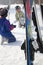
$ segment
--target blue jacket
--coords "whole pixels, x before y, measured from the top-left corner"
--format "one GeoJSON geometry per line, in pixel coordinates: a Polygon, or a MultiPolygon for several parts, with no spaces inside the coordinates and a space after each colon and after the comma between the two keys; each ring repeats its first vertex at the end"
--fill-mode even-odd
{"type": "Polygon", "coordinates": [[[1,18],[0,21],[0,35],[1,35],[9,40],[9,42],[13,42],[17,40],[16,39],[12,34],[10,30],[11,26],[9,22],[6,18],[1,18]]]}

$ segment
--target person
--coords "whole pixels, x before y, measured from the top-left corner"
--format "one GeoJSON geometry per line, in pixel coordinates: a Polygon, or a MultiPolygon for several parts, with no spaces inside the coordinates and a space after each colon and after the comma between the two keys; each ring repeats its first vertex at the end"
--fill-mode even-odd
{"type": "Polygon", "coordinates": [[[17,41],[16,40],[16,39],[11,32],[12,28],[13,30],[15,26],[14,25],[10,25],[10,24],[9,20],[6,19],[8,11],[6,8],[0,8],[0,35],[3,39],[2,38],[2,42],[4,38],[8,40],[8,43],[13,42],[17,41]]]}
{"type": "Polygon", "coordinates": [[[16,13],[15,17],[16,15],[16,20],[19,21],[19,26],[22,27],[20,26],[25,26],[25,18],[24,14],[21,10],[20,6],[16,6],[16,13]]]}

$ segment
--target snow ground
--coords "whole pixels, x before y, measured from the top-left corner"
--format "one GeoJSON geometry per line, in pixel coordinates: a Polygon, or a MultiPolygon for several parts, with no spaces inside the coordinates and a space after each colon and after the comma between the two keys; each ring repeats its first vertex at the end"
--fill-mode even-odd
{"type": "Polygon", "coordinates": [[[35,54],[35,59],[33,63],[35,63],[32,65],[43,65],[43,54],[38,52],[36,53],[35,54]]]}
{"type": "Polygon", "coordinates": [[[0,65],[26,65],[26,61],[24,55],[24,51],[22,51],[20,46],[10,45],[0,45],[0,65]]]}

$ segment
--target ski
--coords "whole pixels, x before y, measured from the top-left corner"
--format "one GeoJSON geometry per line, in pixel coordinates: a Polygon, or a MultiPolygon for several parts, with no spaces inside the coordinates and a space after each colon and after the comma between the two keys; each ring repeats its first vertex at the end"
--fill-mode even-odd
{"type": "Polygon", "coordinates": [[[25,13],[26,19],[26,34],[27,46],[27,65],[32,65],[32,61],[31,63],[32,59],[31,61],[30,50],[30,46],[31,34],[31,15],[32,13],[31,12],[32,8],[33,0],[24,0],[25,13]]]}

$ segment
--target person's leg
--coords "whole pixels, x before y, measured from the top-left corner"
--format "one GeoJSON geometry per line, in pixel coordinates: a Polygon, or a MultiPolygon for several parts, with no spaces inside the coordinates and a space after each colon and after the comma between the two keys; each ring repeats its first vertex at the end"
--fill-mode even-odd
{"type": "Polygon", "coordinates": [[[15,42],[16,40],[16,39],[13,35],[9,38],[8,43],[15,42]]]}

